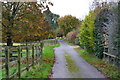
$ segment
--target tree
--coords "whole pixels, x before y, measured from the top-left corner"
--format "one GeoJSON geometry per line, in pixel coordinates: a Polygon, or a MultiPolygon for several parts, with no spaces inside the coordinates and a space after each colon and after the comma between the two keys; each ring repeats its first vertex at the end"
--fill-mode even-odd
{"type": "MultiPolygon", "coordinates": [[[[4,3],[3,1],[2,6],[2,21],[3,31],[2,29],[3,33],[3,38],[4,42],[7,42],[7,46],[12,46],[13,36],[16,34],[13,34],[14,30],[14,26],[15,26],[17,22],[15,21],[18,21],[22,19],[24,17],[21,17],[25,15],[24,12],[21,11],[24,9],[30,7],[30,3],[28,2],[10,2],[4,3]]],[[[37,1],[36,4],[37,10],[41,10],[39,9],[43,10],[47,8],[48,8],[48,4],[50,4],[50,2],[47,3],[46,0],[45,1],[41,1],[41,4],[37,4],[37,1]],[[46,6],[43,5],[46,4],[46,6]]],[[[28,17],[30,17],[29,15],[28,17]]],[[[31,12],[32,14],[32,11],[31,12]]]]}
{"type": "Polygon", "coordinates": [[[77,29],[78,25],[79,27],[80,22],[77,18],[70,15],[69,15],[62,17],[58,19],[58,24],[59,26],[63,32],[64,36],[66,36],[66,34],[74,29],[77,29]]]}
{"type": "MultiPolygon", "coordinates": [[[[96,19],[102,10],[103,10],[107,7],[100,7],[100,6],[99,2],[94,2],[93,7],[95,9],[90,11],[88,16],[86,16],[84,21],[82,23],[79,36],[80,41],[80,45],[84,46],[88,51],[88,52],[92,52],[93,53],[97,56],[101,58],[103,54],[103,48],[104,50],[102,42],[102,37],[99,32],[102,32],[103,31],[102,28],[99,27],[99,29],[97,24],[101,22],[102,20],[106,20],[105,19],[97,19],[96,21],[96,19]]],[[[101,18],[102,14],[100,17],[101,18]]]]}
{"type": "Polygon", "coordinates": [[[59,37],[63,37],[63,33],[62,29],[58,27],[55,31],[56,36],[59,37]]]}
{"type": "MultiPolygon", "coordinates": [[[[118,17],[118,22],[119,20],[118,24],[118,28],[117,35],[118,40],[117,43],[118,41],[117,47],[118,45],[118,55],[120,58],[120,34],[119,36],[120,32],[120,17],[118,17]]],[[[120,16],[120,13],[119,15],[120,11],[120,0],[118,3],[118,16],[120,16]]]]}
{"type": "Polygon", "coordinates": [[[39,9],[38,5],[36,4],[38,3],[33,2],[35,3],[31,2],[33,3],[29,3],[29,7],[27,7],[21,10],[22,13],[24,13],[24,16],[22,16],[20,21],[16,21],[17,24],[20,24],[18,25],[14,25],[14,28],[18,30],[15,31],[14,29],[13,33],[15,32],[13,39],[15,39],[12,41],[18,41],[17,38],[20,37],[21,41],[28,41],[26,42],[30,41],[41,40],[48,37],[50,35],[47,33],[50,33],[50,27],[47,21],[45,20],[43,15],[39,9]]]}
{"type": "Polygon", "coordinates": [[[85,47],[86,48],[88,52],[93,52],[94,50],[93,51],[94,45],[94,38],[93,34],[94,36],[93,30],[94,32],[94,23],[95,15],[94,11],[90,11],[88,17],[87,15],[81,25],[80,32],[78,36],[79,36],[80,44],[80,45],[85,47]]]}
{"type": "Polygon", "coordinates": [[[12,30],[14,23],[15,19],[18,15],[17,14],[22,7],[23,7],[24,3],[16,2],[9,2],[5,3],[2,3],[2,25],[4,29],[2,30],[5,31],[6,36],[7,40],[7,46],[12,46],[12,37],[13,33],[12,35],[12,30]]]}
{"type": "MultiPolygon", "coordinates": [[[[99,58],[103,58],[103,52],[106,52],[113,55],[119,56],[118,52],[117,54],[117,49],[119,38],[118,39],[119,33],[118,35],[119,31],[119,28],[117,27],[119,23],[118,20],[119,22],[118,17],[119,19],[118,14],[118,6],[116,5],[114,6],[110,5],[110,3],[108,4],[106,5],[108,6],[104,6],[99,10],[99,14],[96,16],[95,23],[94,36],[95,42],[95,46],[94,51],[95,49],[95,55],[99,57],[99,58]],[[111,6],[109,7],[108,7],[109,5],[111,6]]],[[[118,3],[113,3],[116,4],[118,3]]]]}
{"type": "Polygon", "coordinates": [[[55,31],[58,27],[58,21],[59,15],[52,13],[49,9],[48,7],[48,10],[44,11],[45,18],[49,23],[53,31],[55,31]]]}

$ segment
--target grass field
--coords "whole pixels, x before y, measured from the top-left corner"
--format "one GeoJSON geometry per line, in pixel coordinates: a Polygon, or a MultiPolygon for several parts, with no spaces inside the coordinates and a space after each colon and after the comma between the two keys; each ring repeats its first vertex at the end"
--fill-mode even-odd
{"type": "MultiPolygon", "coordinates": [[[[43,53],[41,61],[39,64],[34,66],[35,67],[30,68],[30,69],[27,73],[26,71],[24,72],[23,73],[22,77],[25,78],[33,78],[31,77],[37,78],[37,76],[40,77],[44,77],[42,78],[47,77],[48,77],[52,68],[52,66],[54,62],[54,52],[53,48],[59,46],[59,43],[53,46],[44,46],[43,51],[43,53]],[[31,75],[35,73],[39,73],[41,74],[31,75]],[[40,70],[40,72],[36,72],[39,71],[40,70]]],[[[11,75],[17,72],[18,70],[17,66],[19,65],[15,65],[12,67],[10,67],[10,75],[11,75]]],[[[1,69],[3,70],[0,70],[0,73],[3,73],[1,74],[0,75],[0,77],[5,78],[5,69],[1,69]]],[[[27,56],[26,55],[26,50],[23,50],[23,57],[27,56]]],[[[25,64],[21,64],[21,69],[25,67],[27,65],[25,64]]],[[[32,53],[31,50],[29,50],[29,55],[30,53],[29,57],[32,53]]],[[[17,56],[19,54],[13,54],[13,56],[17,56]]],[[[20,44],[16,43],[18,44],[14,44],[17,45],[22,45],[20,44]]]]}
{"type": "Polygon", "coordinates": [[[38,65],[33,66],[35,67],[29,68],[31,69],[27,72],[25,72],[22,74],[22,78],[48,78],[51,74],[52,67],[54,62],[54,52],[53,48],[56,47],[57,47],[61,44],[57,44],[53,46],[44,46],[43,51],[42,58],[38,65]]]}
{"type": "MultiPolygon", "coordinates": [[[[13,46],[17,46],[22,44],[21,43],[13,43],[13,46]]],[[[0,45],[7,45],[7,43],[0,43],[0,45]]]]}
{"type": "MultiPolygon", "coordinates": [[[[18,72],[18,65],[16,65],[14,66],[9,68],[9,72],[10,74],[8,75],[12,75],[17,72],[18,72]]],[[[6,78],[5,72],[6,74],[5,68],[1,70],[0,69],[0,73],[3,73],[1,74],[0,75],[0,77],[5,78],[6,78]]],[[[25,64],[21,64],[21,68],[24,68],[26,65],[25,64]]]]}

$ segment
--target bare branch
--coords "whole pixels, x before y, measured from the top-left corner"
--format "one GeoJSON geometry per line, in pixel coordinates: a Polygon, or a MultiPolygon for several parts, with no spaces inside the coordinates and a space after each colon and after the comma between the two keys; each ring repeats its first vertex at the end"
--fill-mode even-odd
{"type": "Polygon", "coordinates": [[[2,24],[3,26],[7,28],[9,26],[6,26],[3,22],[2,24]]]}
{"type": "Polygon", "coordinates": [[[3,2],[3,7],[4,5],[6,9],[9,10],[9,7],[4,3],[3,2]]]}

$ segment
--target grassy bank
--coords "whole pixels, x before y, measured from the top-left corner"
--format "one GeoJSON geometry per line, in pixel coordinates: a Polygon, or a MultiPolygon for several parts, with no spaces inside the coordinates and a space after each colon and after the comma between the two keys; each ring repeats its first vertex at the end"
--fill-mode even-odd
{"type": "MultiPolygon", "coordinates": [[[[85,49],[81,49],[79,46],[79,48],[75,48],[75,50],[79,53],[81,57],[87,61],[89,63],[95,67],[107,77],[110,78],[114,79],[118,79],[119,80],[120,78],[120,72],[118,72],[118,69],[114,66],[111,64],[110,64],[103,60],[98,58],[94,55],[90,53],[88,53],[85,49]]],[[[70,45],[73,46],[77,46],[73,44],[68,42],[69,41],[65,41],[70,45]]]]}
{"type": "Polygon", "coordinates": [[[60,46],[58,45],[60,44],[57,44],[53,46],[45,46],[43,49],[42,59],[41,60],[39,64],[34,66],[35,67],[29,68],[31,69],[27,72],[25,72],[22,74],[22,78],[48,78],[51,74],[52,67],[54,62],[54,52],[53,48],[56,47],[60,46]]]}
{"type": "Polygon", "coordinates": [[[103,73],[104,73],[105,76],[109,78],[116,79],[120,79],[120,73],[119,73],[117,68],[111,64],[108,63],[103,60],[98,58],[92,54],[88,53],[87,52],[85,49],[77,48],[74,49],[81,55],[82,59],[83,58],[89,63],[96,67],[97,69],[103,73]]]}

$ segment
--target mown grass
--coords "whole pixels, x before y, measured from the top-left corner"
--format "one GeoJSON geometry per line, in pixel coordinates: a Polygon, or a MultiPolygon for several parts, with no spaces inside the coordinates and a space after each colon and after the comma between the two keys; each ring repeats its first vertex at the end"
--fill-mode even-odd
{"type": "MultiPolygon", "coordinates": [[[[9,67],[9,72],[10,74],[9,73],[10,76],[16,73],[17,71],[18,73],[18,65],[11,67],[9,67]]],[[[0,73],[3,73],[1,74],[0,75],[1,78],[6,78],[6,72],[5,68],[1,70],[0,69],[0,73]]],[[[27,65],[23,64],[21,65],[21,69],[25,67],[27,65]]]]}
{"type": "Polygon", "coordinates": [[[77,48],[74,49],[81,55],[82,59],[83,58],[89,63],[96,67],[97,69],[103,73],[104,73],[105,76],[109,78],[116,79],[120,80],[118,79],[120,79],[120,73],[116,67],[111,64],[110,64],[103,60],[98,58],[92,54],[88,53],[85,49],[77,48]]]}
{"type": "MultiPolygon", "coordinates": [[[[25,76],[29,76],[27,78],[29,78],[33,77],[36,78],[37,76],[41,77],[42,76],[43,78],[47,76],[48,76],[49,73],[52,67],[50,66],[53,65],[54,59],[54,52],[53,48],[59,46],[59,44],[52,46],[45,46],[43,49],[43,55],[40,63],[34,67],[30,68],[30,71],[26,73],[27,72],[22,72],[27,74],[24,74],[24,76],[21,76],[25,78],[27,77],[25,76]],[[31,76],[32,74],[36,73],[36,69],[37,70],[39,71],[40,68],[40,74],[41,73],[43,74],[41,75],[39,74],[31,76]],[[46,65],[47,67],[46,69],[42,69],[45,68],[46,65]]],[[[13,67],[10,67],[10,75],[12,75],[18,71],[17,65],[13,67]]],[[[5,69],[1,69],[3,70],[0,70],[0,73],[3,73],[1,74],[0,75],[0,77],[5,78],[6,77],[5,74],[5,69]]],[[[23,57],[27,56],[26,55],[25,53],[27,52],[24,50],[23,51],[23,57]]],[[[21,69],[25,67],[27,65],[23,64],[21,65],[21,69]]],[[[31,54],[31,49],[29,52],[30,56],[31,54]]],[[[17,54],[14,54],[14,56],[17,56],[17,54]]]]}
{"type": "Polygon", "coordinates": [[[53,48],[56,47],[58,47],[60,44],[59,43],[53,46],[44,46],[43,51],[42,58],[40,62],[38,62],[40,63],[31,68],[30,69],[28,72],[24,72],[22,75],[22,78],[47,78],[51,75],[51,71],[53,66],[54,60],[54,52],[53,48]]]}
{"type": "MultiPolygon", "coordinates": [[[[18,72],[18,65],[16,63],[15,65],[11,67],[10,65],[9,68],[9,75],[13,75],[14,73],[18,72]]],[[[0,74],[0,77],[5,78],[6,78],[5,74],[6,75],[5,67],[4,69],[1,69],[0,72],[1,73],[3,74],[0,74]]],[[[26,57],[26,50],[23,50],[22,53],[22,57],[26,57]]],[[[21,63],[21,69],[23,69],[26,65],[21,63]]],[[[32,54],[32,50],[29,50],[29,56],[33,55],[32,54]]],[[[1,60],[0,61],[1,63],[5,63],[5,59],[1,60]]],[[[17,57],[13,57],[9,60],[14,59],[15,59],[16,61],[17,57]]],[[[18,56],[18,53],[14,54],[11,56],[18,56]]],[[[3,56],[5,56],[5,53],[3,53],[3,56]]],[[[10,62],[11,62],[11,61],[10,60],[10,62]]],[[[1,64],[1,66],[2,66],[2,65],[1,64]]]]}
{"type": "Polygon", "coordinates": [[[63,38],[59,38],[59,40],[66,40],[63,38]]]}

